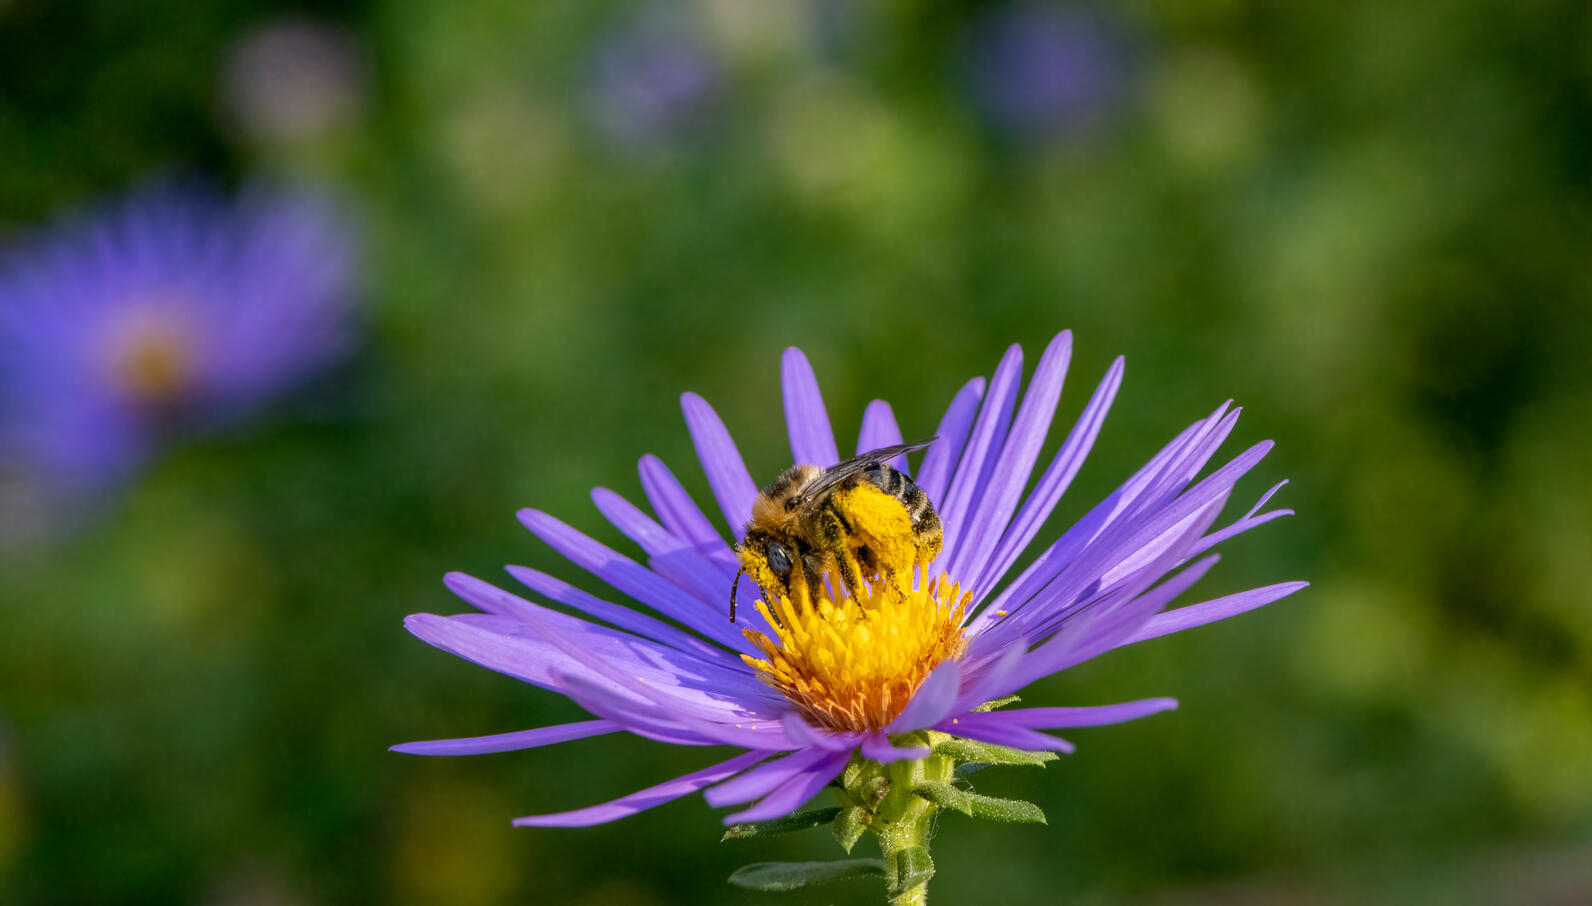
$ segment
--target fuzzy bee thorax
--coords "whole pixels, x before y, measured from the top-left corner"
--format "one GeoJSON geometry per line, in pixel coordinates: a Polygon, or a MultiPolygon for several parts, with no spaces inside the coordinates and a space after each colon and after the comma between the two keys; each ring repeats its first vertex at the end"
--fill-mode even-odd
{"type": "Polygon", "coordinates": [[[800,497],[802,489],[821,473],[821,469],[813,465],[795,465],[785,471],[760,493],[754,501],[749,526],[773,534],[790,536],[799,531],[799,508],[791,504],[800,497]]]}

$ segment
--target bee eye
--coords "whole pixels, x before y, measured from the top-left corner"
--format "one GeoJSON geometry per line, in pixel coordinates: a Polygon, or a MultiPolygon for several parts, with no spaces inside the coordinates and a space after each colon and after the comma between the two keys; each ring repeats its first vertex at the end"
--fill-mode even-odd
{"type": "Polygon", "coordinates": [[[782,544],[776,542],[770,544],[767,549],[768,566],[780,578],[788,577],[792,569],[792,562],[788,553],[782,544]]]}

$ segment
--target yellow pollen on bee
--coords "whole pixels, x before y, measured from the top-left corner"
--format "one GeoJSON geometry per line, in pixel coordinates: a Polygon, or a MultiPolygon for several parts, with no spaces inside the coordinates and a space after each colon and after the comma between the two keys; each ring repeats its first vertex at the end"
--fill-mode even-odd
{"type": "Polygon", "coordinates": [[[936,580],[920,591],[880,582],[857,597],[845,596],[837,603],[821,584],[813,595],[803,581],[792,582],[794,600],[785,596],[773,605],[760,601],[757,606],[773,628],[774,638],[751,628],[742,631],[765,657],[742,656],[766,684],[782,693],[810,723],[842,731],[883,729],[900,714],[929,673],[943,662],[961,657],[965,650],[962,620],[972,597],[953,582],[936,580]]]}
{"type": "Polygon", "coordinates": [[[919,554],[909,513],[898,498],[869,483],[859,483],[854,487],[836,492],[834,497],[837,508],[844,513],[849,524],[851,545],[866,547],[876,560],[885,580],[898,582],[911,571],[919,554]]]}

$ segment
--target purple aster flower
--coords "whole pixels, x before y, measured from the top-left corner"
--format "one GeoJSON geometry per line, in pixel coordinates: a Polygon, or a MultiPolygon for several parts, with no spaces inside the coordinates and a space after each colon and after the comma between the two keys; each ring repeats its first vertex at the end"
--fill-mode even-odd
{"type": "Polygon", "coordinates": [[[250,191],[231,204],[194,192],[164,189],[144,192],[67,222],[12,249],[0,269],[0,443],[6,455],[68,484],[98,484],[125,474],[174,432],[205,428],[243,416],[323,366],[347,346],[354,260],[347,224],[326,198],[304,192],[250,191]]]}
{"type": "MultiPolygon", "coordinates": [[[[1069,751],[1071,744],[1043,731],[1124,722],[1176,706],[1172,699],[1154,698],[1112,705],[991,709],[983,707],[1045,677],[1119,647],[1220,620],[1280,599],[1306,583],[1283,583],[1167,609],[1215,564],[1214,545],[1291,511],[1260,511],[1280,484],[1237,518],[1216,526],[1236,482],[1263,458],[1272,444],[1259,443],[1199,478],[1239,416],[1227,403],[1188,427],[1061,537],[1042,543],[1031,565],[1014,570],[1085,460],[1118,388],[1124,362],[1114,362],[1051,462],[1030,482],[1055,412],[1071,353],[1071,334],[1064,331],[1049,344],[1021,394],[1022,352],[1012,346],[989,380],[973,378],[953,399],[913,476],[941,514],[945,545],[933,568],[904,594],[865,592],[835,601],[826,590],[761,605],[732,626],[725,612],[738,565],[732,546],[750,515],[758,487],[724,425],[702,397],[684,394],[683,414],[724,522],[715,525],[659,458],[642,456],[639,474],[651,513],[602,487],[592,492],[597,509],[645,553],[642,561],[603,545],[546,513],[526,508],[518,515],[527,529],[620,596],[607,601],[538,570],[514,566],[507,571],[530,591],[573,612],[553,609],[468,575],[450,574],[445,584],[480,613],[410,616],[409,631],[439,648],[568,697],[594,715],[592,720],[492,736],[403,744],[396,751],[433,755],[505,752],[622,731],[677,745],[728,745],[746,750],[732,758],[605,804],[517,819],[518,826],[581,826],[613,821],[700,790],[714,806],[744,805],[724,822],[759,822],[786,816],[834,779],[853,791],[861,772],[907,762],[928,765],[923,794],[966,805],[945,766],[930,757],[948,739],[985,746],[977,752],[1069,751]]],[[[783,359],[784,404],[794,462],[828,466],[842,459],[813,371],[794,347],[783,359]]],[[[902,442],[890,405],[875,400],[865,410],[856,446],[860,452],[902,442]]],[[[739,589],[743,602],[758,594],[749,584],[739,589]]]]}
{"type": "Polygon", "coordinates": [[[1119,36],[1102,21],[1081,11],[1029,4],[1005,7],[977,22],[969,33],[966,48],[967,84],[976,113],[996,132],[1015,138],[1030,139],[1065,135],[1092,126],[1121,101],[1126,75],[1126,53],[1119,36]]]}
{"type": "Polygon", "coordinates": [[[597,126],[615,143],[635,149],[669,144],[700,128],[710,118],[717,101],[723,79],[719,63],[702,44],[685,33],[684,24],[645,16],[640,21],[609,34],[597,44],[590,61],[590,98],[592,115],[597,126]]]}
{"type": "Polygon", "coordinates": [[[367,77],[365,62],[354,39],[336,26],[295,16],[272,21],[247,31],[229,52],[219,84],[223,111],[246,137],[266,144],[294,144],[321,138],[356,118],[364,99],[367,77]]]}

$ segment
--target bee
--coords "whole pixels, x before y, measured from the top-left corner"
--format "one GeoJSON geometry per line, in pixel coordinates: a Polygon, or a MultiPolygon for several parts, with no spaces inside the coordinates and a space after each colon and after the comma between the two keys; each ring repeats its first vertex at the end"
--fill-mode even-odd
{"type": "Polygon", "coordinates": [[[793,578],[812,584],[834,570],[854,594],[862,581],[895,580],[918,564],[926,564],[939,554],[943,540],[941,520],[928,497],[909,476],[885,464],[891,458],[929,446],[933,438],[924,442],[874,449],[825,469],[812,465],[793,465],[762,490],[754,502],[742,541],[735,548],[740,567],[731,585],[730,620],[735,621],[737,588],[741,574],[750,574],[768,601],[789,595],[793,578]]]}

